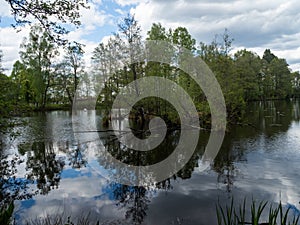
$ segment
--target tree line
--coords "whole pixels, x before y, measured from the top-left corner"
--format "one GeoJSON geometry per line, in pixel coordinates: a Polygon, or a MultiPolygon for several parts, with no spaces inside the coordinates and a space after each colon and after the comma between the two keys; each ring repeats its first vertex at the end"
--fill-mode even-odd
{"type": "MultiPolygon", "coordinates": [[[[37,25],[31,27],[30,33],[20,46],[20,59],[14,63],[10,76],[5,76],[2,68],[0,72],[1,87],[0,100],[0,115],[18,114],[24,110],[38,109],[43,110],[55,107],[70,106],[73,102],[75,91],[80,81],[85,83],[84,90],[80,90],[88,96],[97,89],[97,84],[104,86],[98,100],[100,106],[108,111],[119,90],[138,78],[149,76],[161,76],[176,82],[187,91],[192,98],[203,120],[209,120],[209,107],[204,94],[192,78],[183,72],[169,65],[165,65],[153,62],[135,63],[131,61],[130,52],[125,53],[129,57],[119,56],[124,53],[123,47],[132,43],[138,44],[142,42],[141,28],[133,16],[127,15],[118,26],[118,31],[105,43],[100,43],[94,50],[92,58],[92,69],[86,70],[83,59],[84,53],[84,46],[76,42],[70,42],[64,46],[64,56],[59,58],[60,47],[47,32],[37,25]],[[120,70],[119,66],[119,58],[127,58],[128,60],[120,70]]],[[[222,34],[217,36],[208,44],[202,42],[198,43],[192,36],[185,27],[179,27],[175,29],[164,28],[160,23],[154,23],[147,33],[146,40],[163,40],[188,49],[194,57],[200,57],[210,68],[214,73],[222,89],[225,98],[228,115],[228,119],[233,121],[240,118],[245,108],[247,102],[255,100],[282,99],[300,96],[300,72],[292,72],[289,68],[286,60],[273,54],[270,49],[266,49],[262,57],[254,52],[245,49],[232,53],[232,39],[227,30],[222,34]]],[[[151,114],[163,116],[172,120],[174,116],[172,106],[167,102],[157,98],[148,98],[143,101],[144,110],[151,114]]]]}

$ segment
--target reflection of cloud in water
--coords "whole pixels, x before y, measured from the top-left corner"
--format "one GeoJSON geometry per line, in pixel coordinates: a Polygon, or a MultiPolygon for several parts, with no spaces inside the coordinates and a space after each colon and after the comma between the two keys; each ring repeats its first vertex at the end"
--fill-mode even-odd
{"type": "MultiPolygon", "coordinates": [[[[93,177],[79,176],[80,177],[62,179],[60,185],[59,189],[52,190],[47,196],[47,197],[40,195],[34,197],[34,204],[27,204],[28,202],[32,202],[33,200],[27,200],[17,204],[16,217],[23,221],[29,218],[34,218],[43,217],[57,213],[59,214],[64,212],[66,216],[74,216],[87,215],[84,213],[91,213],[91,218],[96,217],[99,219],[107,220],[124,219],[124,210],[115,207],[115,203],[107,194],[103,192],[103,187],[107,186],[106,180],[100,177],[91,176],[93,177]],[[101,198],[98,199],[94,196],[99,196],[101,194],[101,198]]],[[[109,192],[109,189],[105,190],[109,192]]]]}
{"type": "MultiPolygon", "coordinates": [[[[232,144],[231,148],[232,150],[231,154],[235,151],[243,153],[243,155],[240,159],[237,157],[233,159],[234,171],[234,179],[233,192],[238,189],[244,192],[242,195],[252,194],[256,198],[278,202],[281,200],[284,204],[288,203],[293,204],[299,207],[300,196],[299,191],[300,182],[299,178],[300,144],[300,128],[297,122],[290,123],[291,124],[286,132],[279,132],[272,136],[268,136],[265,134],[259,134],[254,138],[248,138],[240,139],[232,144]],[[271,199],[267,197],[271,195],[271,199]]],[[[233,193],[235,197],[237,196],[233,193]]]]}
{"type": "MultiPolygon", "coordinates": [[[[265,119],[265,126],[259,130],[251,127],[247,128],[243,127],[234,129],[229,133],[219,158],[221,163],[213,165],[212,170],[198,173],[199,159],[204,149],[205,137],[200,139],[203,143],[199,146],[198,153],[180,173],[176,180],[171,179],[171,191],[161,191],[160,188],[142,195],[142,200],[150,201],[146,209],[145,224],[178,224],[178,220],[184,224],[216,224],[215,205],[219,197],[222,203],[230,202],[228,197],[233,195],[236,203],[242,202],[244,197],[247,197],[249,203],[252,197],[258,200],[266,200],[278,202],[281,198],[284,204],[289,203],[299,208],[300,195],[298,188],[300,184],[298,168],[300,160],[300,130],[299,121],[293,121],[289,116],[289,111],[285,112],[285,117],[280,117],[271,113],[279,111],[283,113],[284,109],[269,111],[249,114],[254,126],[259,128],[261,123],[260,118],[265,119]],[[218,184],[218,176],[223,173],[226,179],[226,172],[231,169],[232,183],[231,192],[227,193],[226,185],[223,178],[218,184]],[[271,123],[282,124],[282,126],[270,126],[271,123]],[[272,115],[273,119],[264,116],[272,115]]],[[[72,216],[79,215],[84,212],[91,211],[93,215],[104,220],[123,220],[129,207],[133,205],[125,206],[118,201],[114,192],[125,190],[118,198],[123,199],[127,194],[133,196],[129,203],[140,203],[129,187],[121,187],[110,185],[101,175],[110,168],[105,168],[105,164],[99,165],[100,160],[94,155],[100,150],[98,143],[93,138],[99,141],[99,134],[93,133],[92,137],[87,133],[82,133],[89,142],[81,143],[84,159],[88,161],[86,167],[74,168],[67,162],[62,171],[58,189],[51,190],[46,196],[36,195],[32,199],[16,203],[16,214],[23,218],[43,216],[47,213],[60,212],[64,210],[72,216]]],[[[69,152],[76,148],[77,142],[72,142],[72,134],[68,138],[65,133],[60,142],[54,141],[52,147],[57,159],[69,160],[70,156],[69,152]]],[[[47,127],[54,121],[53,127],[42,131],[51,133],[60,140],[60,132],[71,131],[67,124],[70,123],[70,119],[64,119],[64,113],[55,115],[51,119],[49,113],[47,117],[47,127]],[[62,121],[60,126],[58,118],[62,121]]],[[[37,139],[43,134],[34,137],[33,133],[24,131],[25,136],[16,139],[15,150],[18,143],[30,136],[28,140],[37,139]]],[[[21,178],[25,172],[26,161],[20,165],[17,176],[21,178]]],[[[171,138],[169,144],[176,145],[171,138]]],[[[43,127],[34,132],[39,133],[43,127]]],[[[40,119],[32,117],[33,121],[40,119]]],[[[26,153],[23,159],[27,160],[26,153]]],[[[33,188],[37,185],[33,184],[33,188]]]]}
{"type": "Polygon", "coordinates": [[[276,154],[272,155],[274,153],[269,153],[270,155],[266,156],[266,153],[261,153],[253,152],[248,155],[248,164],[239,164],[238,166],[243,174],[243,178],[235,183],[236,186],[243,189],[247,192],[256,193],[271,193],[275,196],[273,200],[278,202],[281,200],[285,203],[287,202],[293,204],[298,205],[300,197],[299,191],[298,186],[299,188],[300,183],[299,179],[294,179],[299,176],[299,172],[295,169],[299,167],[299,159],[293,157],[293,156],[282,158],[278,157],[276,154]]]}

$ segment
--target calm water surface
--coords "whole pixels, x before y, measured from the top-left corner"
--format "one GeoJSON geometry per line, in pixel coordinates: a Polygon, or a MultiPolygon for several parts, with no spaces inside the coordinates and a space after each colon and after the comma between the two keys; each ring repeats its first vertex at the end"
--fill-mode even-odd
{"type": "MultiPolygon", "coordinates": [[[[291,204],[300,209],[300,178],[299,174],[300,166],[300,107],[298,101],[275,101],[271,102],[257,102],[250,105],[247,111],[245,119],[247,126],[235,126],[227,133],[221,149],[211,168],[203,172],[198,169],[199,162],[209,136],[208,132],[201,131],[199,144],[193,157],[185,167],[173,177],[155,186],[149,187],[130,187],[108,181],[102,176],[109,167],[108,163],[97,154],[97,148],[94,143],[100,139],[104,148],[117,158],[127,163],[136,164],[149,164],[160,160],[168,155],[176,146],[179,135],[177,131],[171,132],[157,150],[150,155],[144,154],[137,160],[136,154],[123,148],[112,133],[84,132],[80,134],[86,137],[86,141],[79,144],[72,128],[72,120],[70,112],[56,111],[43,114],[37,114],[31,117],[21,118],[28,123],[15,128],[21,134],[12,140],[6,137],[1,137],[3,144],[3,155],[16,161],[15,179],[7,187],[7,192],[16,197],[14,216],[18,224],[24,224],[27,219],[33,219],[62,212],[73,217],[84,214],[90,213],[90,220],[97,219],[104,223],[125,224],[216,224],[215,205],[219,199],[222,203],[230,202],[230,197],[234,197],[235,202],[241,202],[244,198],[262,200],[268,200],[277,204],[280,200],[285,204],[291,204]]],[[[104,129],[101,125],[101,116],[94,111],[82,111],[79,115],[90,123],[97,122],[99,131],[104,129]]]]}

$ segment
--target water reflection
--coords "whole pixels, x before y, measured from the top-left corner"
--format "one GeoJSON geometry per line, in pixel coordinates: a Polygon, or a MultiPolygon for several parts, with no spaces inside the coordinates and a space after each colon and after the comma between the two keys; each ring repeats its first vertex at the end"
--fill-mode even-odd
{"type": "MultiPolygon", "coordinates": [[[[295,204],[300,200],[296,187],[300,185],[298,172],[294,172],[300,159],[300,115],[299,102],[273,101],[275,102],[255,102],[247,110],[245,123],[233,127],[226,135],[223,145],[210,170],[203,173],[198,173],[196,168],[201,167],[201,160],[210,132],[201,132],[197,149],[185,167],[173,176],[166,180],[150,187],[137,187],[107,182],[98,171],[111,169],[110,162],[96,153],[102,150],[95,143],[95,138],[101,138],[103,148],[115,158],[125,163],[133,165],[149,165],[166,158],[176,147],[180,133],[176,130],[169,131],[162,144],[153,151],[145,152],[137,152],[123,146],[112,132],[94,133],[83,133],[88,141],[81,143],[77,142],[71,127],[72,123],[70,116],[67,112],[55,112],[28,118],[31,122],[29,126],[18,128],[24,130],[11,146],[7,145],[1,153],[0,182],[1,195],[0,200],[2,205],[14,200],[33,199],[31,203],[27,200],[20,201],[15,215],[21,225],[24,215],[35,217],[42,214],[41,210],[66,204],[71,205],[72,214],[80,212],[85,208],[94,213],[93,219],[103,221],[119,221],[130,224],[158,224],[155,215],[162,218],[160,224],[169,224],[178,221],[184,224],[184,218],[190,218],[188,223],[193,224],[202,216],[215,216],[207,209],[214,210],[214,202],[223,192],[241,198],[246,195],[257,195],[275,201],[279,200],[278,193],[288,202],[295,204]],[[185,204],[186,210],[180,210],[180,203],[185,204]],[[197,212],[192,209],[204,210],[202,214],[197,212]],[[79,200],[82,206],[76,205],[79,200]]],[[[101,117],[94,117],[96,111],[82,112],[82,117],[91,118],[91,122],[98,124],[97,130],[104,130],[101,126],[101,117]]],[[[147,136],[146,130],[137,135],[147,136]]]]}
{"type": "Polygon", "coordinates": [[[0,166],[0,188],[1,192],[0,193],[0,208],[9,204],[16,199],[24,199],[31,198],[33,194],[27,191],[28,187],[28,186],[31,182],[28,180],[24,178],[16,177],[17,169],[17,164],[21,163],[21,158],[16,155],[13,156],[9,158],[2,155],[1,157],[0,166]]]}
{"type": "Polygon", "coordinates": [[[118,184],[111,184],[110,187],[112,189],[113,197],[115,201],[118,201],[118,205],[122,207],[126,207],[126,211],[125,216],[126,219],[132,222],[132,224],[141,224],[144,220],[144,219],[147,214],[146,212],[148,208],[148,204],[150,203],[150,199],[148,195],[147,194],[147,189],[144,187],[134,187],[118,184]]]}
{"type": "Polygon", "coordinates": [[[70,161],[69,165],[72,165],[72,168],[78,168],[85,167],[88,162],[87,161],[85,158],[83,151],[86,150],[86,146],[79,143],[78,143],[75,149],[75,150],[69,152],[70,157],[69,159],[70,161]]]}
{"type": "Polygon", "coordinates": [[[53,148],[53,144],[51,142],[47,143],[43,142],[33,142],[31,150],[27,152],[27,157],[26,168],[28,172],[26,178],[36,183],[38,189],[42,195],[48,194],[50,190],[58,187],[60,180],[60,175],[65,163],[62,159],[57,159],[53,148]]]}

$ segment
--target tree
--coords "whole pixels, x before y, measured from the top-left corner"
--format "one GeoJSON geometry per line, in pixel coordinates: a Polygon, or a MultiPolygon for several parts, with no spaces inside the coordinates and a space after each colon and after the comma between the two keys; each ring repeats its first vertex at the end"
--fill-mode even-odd
{"type": "MultiPolygon", "coordinates": [[[[184,48],[192,51],[187,54],[192,54],[196,50],[195,46],[196,42],[194,38],[190,35],[187,29],[183,27],[177,27],[172,33],[172,40],[173,44],[178,46],[179,48],[179,53],[182,53],[181,48],[184,48]]],[[[177,79],[179,79],[179,83],[185,88],[189,90],[191,89],[191,77],[183,72],[184,71],[178,71],[177,74],[177,79]]],[[[178,56],[177,62],[178,60],[178,64],[180,64],[185,60],[186,56],[182,54],[180,54],[181,59],[178,56]]]]}
{"type": "MultiPolygon", "coordinates": [[[[128,49],[128,68],[130,68],[130,73],[132,73],[133,80],[135,81],[135,87],[136,95],[139,95],[139,92],[138,87],[136,81],[141,75],[140,70],[141,72],[141,63],[138,63],[134,62],[134,58],[133,58],[136,52],[138,52],[140,47],[141,47],[141,27],[140,27],[135,19],[134,15],[132,15],[128,14],[123,20],[123,21],[118,24],[119,32],[119,33],[116,37],[119,39],[123,40],[125,45],[128,49]]],[[[123,56],[125,60],[126,56],[123,56]]]]}
{"type": "MultiPolygon", "coordinates": [[[[7,76],[0,72],[0,90],[1,88],[0,97],[0,113],[1,117],[5,117],[10,115],[13,109],[13,104],[14,94],[13,92],[14,88],[14,84],[7,76]]],[[[1,127],[6,125],[2,123],[5,122],[0,120],[0,133],[2,128],[4,127],[1,127]]]]}
{"type": "Polygon", "coordinates": [[[237,72],[234,61],[230,54],[231,46],[233,39],[229,37],[227,29],[224,34],[219,36],[223,37],[219,43],[216,35],[215,39],[209,45],[203,44],[205,43],[200,43],[200,48],[198,52],[199,56],[207,63],[210,68],[214,73],[222,89],[226,103],[226,106],[228,118],[227,118],[230,123],[240,118],[245,106],[245,102],[243,94],[243,89],[241,85],[241,81],[237,72]]]}
{"type": "Polygon", "coordinates": [[[62,61],[55,64],[54,67],[53,76],[55,79],[50,91],[52,95],[52,98],[50,99],[53,103],[60,104],[67,104],[71,102],[72,102],[72,93],[67,91],[74,88],[73,87],[72,75],[70,70],[71,69],[67,67],[66,62],[62,61]]]}
{"type": "Polygon", "coordinates": [[[225,30],[222,36],[221,53],[224,55],[228,56],[228,55],[231,50],[232,43],[234,40],[235,39],[231,38],[227,28],[225,28],[225,30]]]}
{"type": "Polygon", "coordinates": [[[245,49],[239,51],[235,53],[234,57],[235,65],[235,69],[241,84],[244,91],[244,96],[245,101],[261,99],[260,98],[262,95],[262,89],[261,84],[262,80],[261,73],[261,61],[260,57],[256,54],[245,49]]]}
{"type": "MultiPolygon", "coordinates": [[[[151,61],[146,63],[145,72],[145,76],[157,76],[166,78],[171,80],[176,81],[177,77],[175,75],[174,68],[173,68],[169,65],[157,62],[151,62],[151,61]]],[[[153,98],[149,98],[145,101],[144,102],[147,107],[146,110],[147,111],[152,114],[156,114],[162,116],[166,116],[168,113],[169,117],[171,113],[171,109],[168,105],[166,101],[162,101],[162,99],[151,97],[153,98]]],[[[159,23],[154,23],[151,28],[147,33],[147,40],[155,41],[156,40],[172,42],[172,30],[167,31],[165,27],[164,27],[159,23]]],[[[173,51],[172,49],[168,49],[169,51],[173,51]]],[[[166,61],[168,60],[166,57],[166,61]]]]}
{"type": "Polygon", "coordinates": [[[14,17],[15,21],[15,27],[26,24],[30,24],[38,22],[51,39],[57,42],[66,44],[66,40],[61,37],[68,32],[67,25],[72,24],[77,27],[81,25],[80,19],[80,10],[83,8],[88,8],[87,4],[87,0],[74,0],[70,1],[60,0],[53,1],[43,0],[39,1],[29,0],[19,1],[21,0],[4,0],[9,4],[11,9],[11,13],[14,17]]]}
{"type": "Polygon", "coordinates": [[[0,73],[3,73],[4,70],[2,66],[3,57],[3,53],[1,49],[0,51],[0,73]]]}
{"type": "Polygon", "coordinates": [[[278,58],[277,56],[272,53],[270,49],[266,49],[263,56],[263,70],[265,78],[265,95],[269,95],[269,97],[274,98],[285,98],[291,95],[292,95],[292,75],[287,63],[285,59],[278,58]]]}
{"type": "Polygon", "coordinates": [[[291,95],[292,93],[292,77],[287,63],[285,59],[280,59],[276,57],[270,62],[269,67],[269,71],[272,76],[274,80],[275,90],[275,97],[278,98],[285,98],[291,95]]]}
{"type": "Polygon", "coordinates": [[[266,49],[264,52],[263,57],[263,59],[267,61],[269,63],[275,58],[277,57],[272,53],[270,49],[266,49]]]}
{"type": "MultiPolygon", "coordinates": [[[[13,109],[13,100],[12,102],[13,96],[14,84],[4,73],[3,75],[2,61],[3,53],[2,55],[2,50],[0,50],[0,91],[1,89],[0,96],[0,118],[1,120],[1,117],[5,117],[9,115],[11,110],[13,109]]],[[[1,134],[1,128],[5,127],[7,125],[4,121],[0,120],[0,132],[1,134]]],[[[0,143],[1,145],[1,141],[0,139],[0,143]]]]}
{"type": "MultiPolygon", "coordinates": [[[[93,54],[91,59],[92,61],[92,69],[94,86],[96,93],[100,93],[99,92],[103,85],[106,91],[107,89],[108,74],[107,67],[107,55],[108,53],[107,46],[102,43],[101,43],[94,49],[93,54]]],[[[102,91],[101,101],[103,101],[107,100],[108,93],[103,93],[102,91]]]]}
{"type": "Polygon", "coordinates": [[[119,60],[124,61],[129,59],[124,54],[125,50],[122,48],[125,48],[124,42],[117,34],[108,40],[107,44],[100,43],[93,52],[92,60],[93,68],[93,76],[94,88],[97,94],[101,88],[102,90],[100,97],[102,103],[102,107],[108,112],[116,94],[122,86],[128,83],[130,79],[128,70],[129,66],[126,62],[123,68],[119,60]]]}
{"type": "MultiPolygon", "coordinates": [[[[299,79],[297,74],[291,74],[288,65],[284,59],[280,59],[273,54],[270,49],[267,48],[262,59],[255,53],[245,49],[237,52],[233,55],[231,53],[231,47],[233,40],[226,29],[222,35],[216,35],[210,44],[200,43],[196,48],[196,41],[185,27],[179,27],[173,30],[164,28],[160,23],[154,23],[151,28],[147,33],[146,40],[159,40],[171,42],[174,48],[166,50],[168,57],[172,54],[171,64],[179,66],[185,66],[187,56],[194,58],[199,57],[206,62],[215,75],[222,89],[225,98],[228,118],[228,122],[234,122],[240,119],[244,111],[247,101],[274,98],[283,98],[291,96],[297,92],[299,79]],[[188,51],[183,51],[183,49],[188,49],[188,51]]],[[[128,15],[119,26],[119,31],[109,40],[107,44],[101,43],[95,50],[92,59],[94,68],[93,72],[95,75],[96,86],[102,85],[102,92],[100,96],[102,103],[109,108],[120,89],[129,83],[145,76],[160,76],[178,83],[191,97],[197,109],[204,126],[209,125],[210,117],[210,110],[206,97],[197,83],[187,74],[173,66],[163,64],[163,63],[149,61],[136,63],[133,58],[137,52],[141,43],[140,30],[139,26],[133,16],[128,15]],[[124,64],[122,69],[119,61],[124,64]]],[[[151,116],[155,115],[164,117],[164,119],[173,119],[167,122],[177,121],[171,105],[159,98],[150,97],[139,102],[132,108],[138,112],[142,106],[144,115],[144,111],[151,116]]],[[[138,95],[139,91],[137,85],[131,90],[138,95]]],[[[140,117],[136,113],[133,118],[140,117]]],[[[155,91],[156,85],[153,85],[155,91]]]]}
{"type": "Polygon", "coordinates": [[[145,39],[150,40],[168,40],[170,36],[166,31],[166,27],[165,29],[160,23],[153,23],[151,28],[150,29],[147,33],[148,37],[145,39]]]}
{"type": "Polygon", "coordinates": [[[67,77],[63,78],[69,81],[67,85],[67,82],[65,86],[67,92],[70,103],[71,105],[73,102],[73,100],[75,92],[79,83],[79,81],[82,75],[84,70],[84,66],[83,57],[84,52],[82,48],[82,45],[76,42],[72,43],[69,43],[69,44],[66,50],[66,53],[63,64],[65,67],[64,69],[68,71],[68,73],[64,73],[67,77]]]}
{"type": "Polygon", "coordinates": [[[34,94],[34,100],[37,107],[45,108],[47,101],[48,93],[49,89],[54,82],[53,79],[52,67],[53,59],[58,53],[57,48],[51,40],[50,36],[46,32],[42,32],[42,29],[38,26],[33,26],[31,29],[28,41],[26,37],[21,45],[22,51],[20,51],[20,55],[22,62],[26,67],[31,77],[31,82],[34,94]]]}
{"type": "Polygon", "coordinates": [[[195,50],[195,46],[196,42],[194,38],[189,34],[188,30],[184,27],[178,27],[173,31],[172,38],[173,44],[183,47],[189,50],[193,51],[195,50]]]}
{"type": "Polygon", "coordinates": [[[293,93],[294,97],[300,97],[300,73],[299,71],[295,71],[297,72],[292,73],[293,93]]]}
{"type": "Polygon", "coordinates": [[[10,76],[15,85],[14,97],[15,101],[15,105],[19,104],[24,102],[28,104],[32,101],[33,91],[31,83],[32,83],[32,79],[25,65],[23,64],[18,60],[14,63],[12,72],[10,76]]]}

